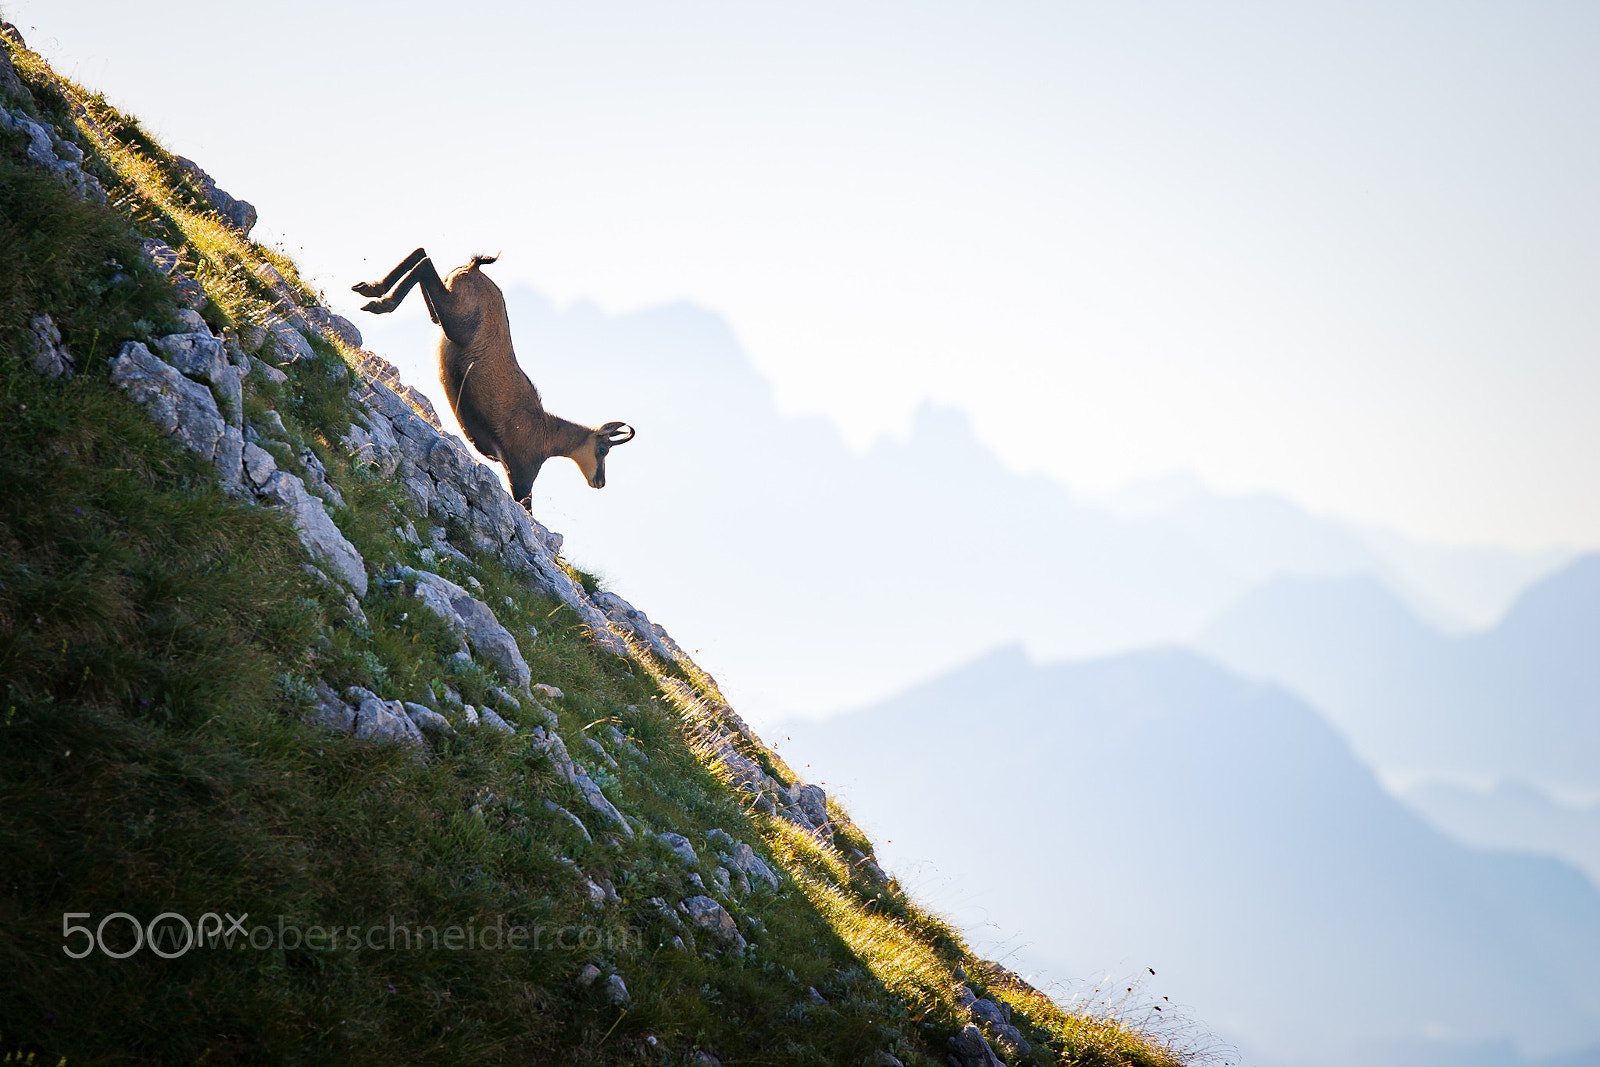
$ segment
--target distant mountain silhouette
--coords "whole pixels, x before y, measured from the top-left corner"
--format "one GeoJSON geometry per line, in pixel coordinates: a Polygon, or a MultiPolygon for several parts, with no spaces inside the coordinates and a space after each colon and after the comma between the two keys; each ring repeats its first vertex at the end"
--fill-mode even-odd
{"type": "Polygon", "coordinates": [[[1037,667],[1013,647],[857,713],[786,725],[780,749],[793,766],[825,769],[828,786],[881,841],[880,855],[958,919],[991,922],[998,937],[1029,931],[1013,962],[1058,978],[1154,969],[1149,995],[1167,995],[1251,1050],[1250,1063],[1345,1064],[1479,1063],[1499,1067],[1600,1044],[1600,893],[1576,870],[1551,860],[1473,851],[1449,840],[1384,791],[1318,713],[1282,688],[1244,681],[1191,652],[1161,650],[1037,667]],[[988,911],[976,917],[965,906],[981,898],[988,911]]]}
{"type": "Polygon", "coordinates": [[[1573,805],[1558,803],[1539,790],[1519,781],[1503,781],[1484,791],[1450,783],[1434,781],[1417,784],[1403,793],[1402,798],[1438,827],[1462,842],[1480,847],[1533,852],[1560,857],[1584,870],[1596,886],[1600,886],[1600,803],[1573,805]]]}
{"type": "MultiPolygon", "coordinates": [[[[615,589],[673,619],[676,632],[694,633],[707,663],[757,721],[776,712],[836,709],[889,693],[1003,642],[1018,641],[1041,656],[1094,654],[1189,638],[1226,606],[1276,574],[1385,573],[1399,589],[1407,581],[1363,533],[1271,497],[1221,498],[1192,486],[1160,508],[1120,509],[1076,496],[1050,480],[1010,472],[978,441],[960,412],[923,406],[906,440],[882,440],[865,454],[853,453],[830,422],[783,414],[724,320],[686,304],[612,317],[584,303],[560,310],[526,287],[506,293],[517,350],[552,412],[591,423],[622,418],[638,427],[638,439],[612,456],[605,491],[589,490],[570,463],[550,462],[534,488],[540,519],[568,536],[568,552],[579,565],[600,562],[615,589]]],[[[420,383],[432,382],[432,325],[418,312],[411,322],[365,318],[379,346],[420,383]]],[[[1505,567],[1468,566],[1490,578],[1477,595],[1515,588],[1544,561],[1491,553],[1505,567]]]]}
{"type": "Polygon", "coordinates": [[[1273,579],[1218,617],[1200,636],[1198,646],[1243,673],[1283,682],[1324,710],[1368,761],[1387,769],[1490,780],[1509,776],[1557,788],[1600,791],[1600,555],[1583,556],[1529,588],[1492,630],[1463,637],[1447,637],[1424,625],[1371,576],[1273,579]]]}

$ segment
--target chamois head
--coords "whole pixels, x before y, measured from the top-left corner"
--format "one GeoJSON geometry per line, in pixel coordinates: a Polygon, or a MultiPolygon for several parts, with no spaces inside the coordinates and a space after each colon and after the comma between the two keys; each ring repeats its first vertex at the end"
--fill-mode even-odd
{"type": "Polygon", "coordinates": [[[607,423],[591,432],[578,447],[566,454],[576,462],[590,486],[597,489],[605,487],[605,463],[606,455],[612,447],[628,442],[633,438],[635,430],[619,420],[607,423]]]}

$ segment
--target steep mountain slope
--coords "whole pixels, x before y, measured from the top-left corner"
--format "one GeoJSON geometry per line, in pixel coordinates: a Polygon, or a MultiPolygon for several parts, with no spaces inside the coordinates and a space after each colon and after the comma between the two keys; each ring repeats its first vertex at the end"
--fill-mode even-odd
{"type": "Polygon", "coordinates": [[[1252,593],[1215,620],[1198,640],[1201,647],[1239,671],[1287,684],[1327,711],[1365,758],[1381,768],[1492,780],[1509,776],[1559,789],[1600,792],[1600,631],[1600,555],[1579,558],[1527,590],[1494,628],[1478,634],[1449,638],[1420,623],[1393,596],[1372,579],[1279,579],[1252,593]]]}
{"type": "Polygon", "coordinates": [[[800,781],[757,738],[665,631],[559,559],[561,538],[530,519],[347,323],[321,305],[285,259],[248,239],[254,213],[98,98],[58,79],[6,24],[0,66],[0,229],[9,267],[0,283],[0,682],[0,1036],[6,1055],[68,1062],[499,1063],[994,1063],[992,1039],[1013,1063],[1177,1064],[1181,1057],[1104,1015],[1069,1015],[999,966],[983,962],[876,867],[872,845],[818,787],[800,781]]]}
{"type": "MultiPolygon", "coordinates": [[[[506,294],[519,351],[553,410],[589,422],[624,417],[640,428],[639,447],[618,453],[605,494],[587,489],[570,464],[552,464],[536,486],[539,513],[572,535],[576,560],[602,570],[627,596],[671,607],[714,666],[725,669],[753,720],[790,710],[836,710],[890,693],[1004,642],[1021,642],[1038,656],[1085,655],[1189,638],[1227,606],[1273,575],[1403,574],[1357,530],[1272,498],[1187,497],[1126,513],[1076,496],[1055,483],[1005,469],[958,412],[926,406],[917,412],[906,440],[882,440],[864,455],[853,453],[830,423],[784,414],[724,320],[684,304],[613,317],[585,304],[559,310],[527,288],[506,294]],[[650,538],[639,538],[640,514],[650,514],[650,538]],[[744,620],[771,617],[774,626],[749,627],[744,620]]],[[[431,380],[434,327],[418,308],[406,322],[364,317],[362,327],[390,339],[387,350],[417,382],[431,380]]],[[[1500,560],[1526,581],[1541,561],[1500,560]]],[[[1461,569],[1493,571],[1496,555],[1461,569]]],[[[1520,586],[1495,569],[1496,588],[1520,586]]],[[[1474,586],[1454,577],[1442,589],[1474,586]]]]}
{"type": "MultiPolygon", "coordinates": [[[[1470,1046],[1508,1038],[1532,1057],[1600,1044],[1600,893],[1577,872],[1553,861],[1469,851],[1439,834],[1384,791],[1319,715],[1281,688],[1245,682],[1187,651],[1151,651],[1086,662],[1036,666],[1012,648],[867,709],[819,722],[792,722],[781,750],[795,767],[827,767],[827,781],[880,838],[887,863],[965,918],[974,937],[985,922],[1029,970],[1059,977],[1154,968],[1151,989],[1185,1005],[1255,1052],[1249,1061],[1305,1064],[1459,1062],[1470,1046]],[[1043,838],[1035,831],[1045,812],[1054,828],[1043,838]],[[1108,868],[1132,873],[1129,879],[1103,879],[1108,868]]],[[[1508,1046],[1494,1063],[1522,1063],[1508,1046]]]]}

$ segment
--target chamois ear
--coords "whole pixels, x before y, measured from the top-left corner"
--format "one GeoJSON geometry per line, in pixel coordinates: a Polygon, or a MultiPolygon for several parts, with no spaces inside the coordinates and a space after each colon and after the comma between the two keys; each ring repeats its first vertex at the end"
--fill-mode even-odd
{"type": "Polygon", "coordinates": [[[605,424],[596,431],[606,438],[609,444],[613,446],[630,441],[635,435],[634,429],[626,423],[618,421],[613,421],[605,424]]]}

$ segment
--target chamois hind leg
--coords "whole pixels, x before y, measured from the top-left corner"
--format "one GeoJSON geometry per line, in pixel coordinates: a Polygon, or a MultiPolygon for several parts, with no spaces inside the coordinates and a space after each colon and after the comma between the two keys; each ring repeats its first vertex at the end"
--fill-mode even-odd
{"type": "Polygon", "coordinates": [[[425,249],[418,248],[406,258],[381,281],[366,283],[358,283],[352,286],[352,291],[367,297],[378,297],[385,293],[405,274],[426,257],[425,249]]]}
{"type": "Polygon", "coordinates": [[[431,317],[435,323],[440,323],[438,307],[449,299],[449,294],[430,259],[425,257],[412,266],[408,274],[382,299],[373,300],[363,305],[362,310],[377,314],[389,313],[399,306],[414,285],[421,283],[431,317]]]}

